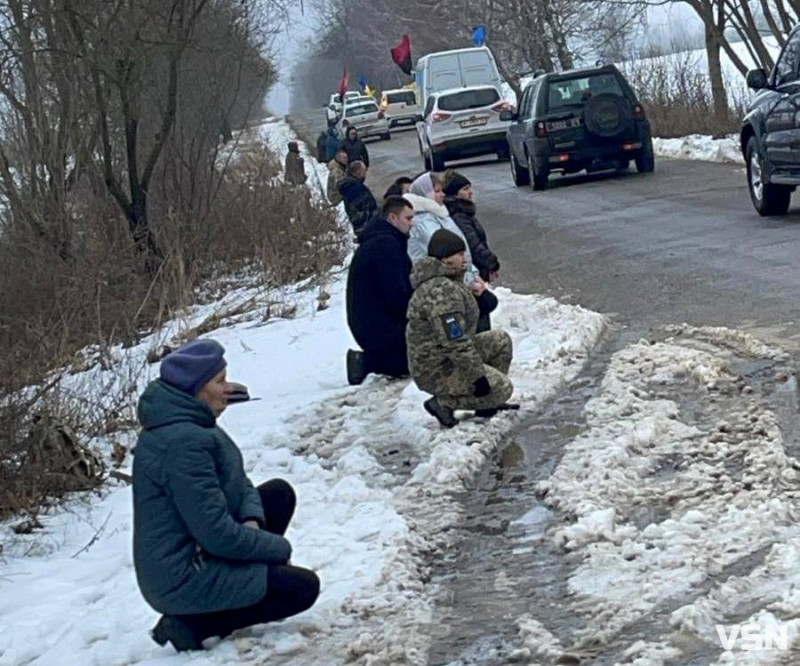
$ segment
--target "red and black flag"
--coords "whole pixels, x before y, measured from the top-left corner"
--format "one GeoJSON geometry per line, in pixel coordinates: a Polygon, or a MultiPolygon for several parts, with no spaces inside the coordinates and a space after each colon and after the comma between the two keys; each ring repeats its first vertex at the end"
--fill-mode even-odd
{"type": "Polygon", "coordinates": [[[412,70],[411,47],[410,40],[407,34],[403,34],[401,43],[397,46],[391,49],[392,60],[396,63],[405,74],[410,75],[412,70]]]}
{"type": "Polygon", "coordinates": [[[341,103],[344,103],[344,98],[345,94],[348,90],[349,82],[349,76],[346,68],[345,67],[343,74],[340,84],[339,91],[340,99],[341,103]]]}

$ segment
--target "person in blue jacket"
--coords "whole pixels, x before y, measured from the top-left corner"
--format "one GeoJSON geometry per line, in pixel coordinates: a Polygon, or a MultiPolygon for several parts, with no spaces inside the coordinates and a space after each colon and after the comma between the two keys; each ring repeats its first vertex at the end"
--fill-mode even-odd
{"type": "Polygon", "coordinates": [[[295,508],[296,496],[290,484],[277,478],[255,488],[244,472],[241,451],[216,422],[226,407],[232,388],[227,381],[224,348],[213,339],[196,340],[167,355],[161,362],[160,378],[150,383],[139,400],[138,414],[142,429],[134,452],[133,477],[133,555],[137,580],[144,599],[162,615],[151,634],[160,646],[170,642],[177,651],[203,649],[202,640],[214,636],[224,637],[242,627],[283,619],[312,607],[319,593],[319,580],[314,572],[289,564],[293,548],[284,536],[295,508]]]}

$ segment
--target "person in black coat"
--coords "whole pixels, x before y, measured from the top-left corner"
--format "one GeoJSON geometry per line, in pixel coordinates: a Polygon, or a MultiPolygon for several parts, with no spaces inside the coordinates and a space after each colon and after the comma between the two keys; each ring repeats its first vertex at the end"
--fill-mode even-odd
{"type": "Polygon", "coordinates": [[[368,167],[370,163],[367,149],[365,145],[358,136],[357,128],[349,127],[346,133],[346,138],[342,139],[338,147],[345,150],[348,155],[348,162],[361,161],[368,167]]]}
{"type": "MultiPolygon", "coordinates": [[[[454,171],[448,171],[444,177],[446,198],[445,204],[452,219],[465,236],[471,253],[473,263],[478,270],[481,278],[488,283],[496,280],[500,267],[499,259],[489,247],[487,236],[484,228],[477,218],[471,183],[464,175],[454,171]]],[[[494,301],[489,309],[479,302],[480,310],[477,332],[484,332],[491,329],[490,312],[497,307],[497,299],[490,291],[486,290],[486,298],[494,301]]]]}
{"type": "Polygon", "coordinates": [[[347,176],[340,181],[338,189],[345,203],[345,210],[356,237],[357,242],[361,241],[361,236],[368,222],[376,216],[378,211],[378,205],[372,193],[364,182],[367,174],[367,169],[363,162],[357,161],[348,164],[347,176]]]}
{"type": "Polygon", "coordinates": [[[485,282],[490,282],[496,278],[500,268],[500,262],[489,246],[486,231],[476,216],[476,207],[473,200],[473,193],[471,182],[464,176],[456,172],[449,172],[445,177],[445,204],[453,220],[461,230],[467,241],[474,265],[478,268],[481,277],[485,282]]]}
{"type": "Polygon", "coordinates": [[[412,263],[407,252],[408,237],[413,223],[414,210],[403,197],[393,196],[385,200],[380,216],[371,222],[364,231],[360,245],[354,254],[348,273],[346,300],[348,325],[353,336],[364,351],[347,350],[347,373],[349,385],[360,384],[369,373],[376,373],[398,378],[409,374],[406,341],[407,308],[412,294],[410,278],[412,263]]]}

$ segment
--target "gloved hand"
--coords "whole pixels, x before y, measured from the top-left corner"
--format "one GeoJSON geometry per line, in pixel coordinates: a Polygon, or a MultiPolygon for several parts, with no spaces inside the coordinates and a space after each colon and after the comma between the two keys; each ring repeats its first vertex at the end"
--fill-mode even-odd
{"type": "Polygon", "coordinates": [[[473,383],[474,389],[473,395],[476,397],[484,397],[488,395],[491,391],[491,387],[488,380],[486,376],[482,376],[473,383]]]}

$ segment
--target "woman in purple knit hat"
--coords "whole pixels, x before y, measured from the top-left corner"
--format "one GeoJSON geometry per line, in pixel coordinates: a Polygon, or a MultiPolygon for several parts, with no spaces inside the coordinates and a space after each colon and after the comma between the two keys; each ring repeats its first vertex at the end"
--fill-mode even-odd
{"type": "Polygon", "coordinates": [[[150,383],[139,400],[138,414],[142,429],[135,451],[133,470],[134,529],[133,534],[134,562],[138,583],[146,601],[162,615],[151,634],[160,645],[170,642],[177,651],[203,649],[202,640],[214,636],[225,637],[239,628],[289,617],[312,607],[319,593],[319,580],[314,572],[289,564],[293,548],[284,536],[297,503],[293,488],[284,480],[274,479],[255,488],[244,472],[241,451],[216,422],[226,407],[232,389],[227,380],[224,348],[214,340],[195,340],[164,357],[159,378],[150,383]]]}

